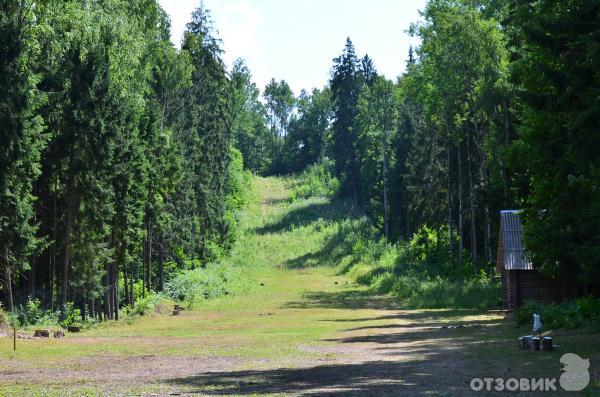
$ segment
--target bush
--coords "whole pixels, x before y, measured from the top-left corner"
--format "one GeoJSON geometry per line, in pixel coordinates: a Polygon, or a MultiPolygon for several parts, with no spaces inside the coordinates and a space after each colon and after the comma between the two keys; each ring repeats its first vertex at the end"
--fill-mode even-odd
{"type": "Polygon", "coordinates": [[[177,276],[167,283],[165,289],[168,296],[175,300],[187,302],[190,307],[197,301],[218,297],[229,293],[229,286],[233,280],[234,274],[227,265],[221,264],[210,264],[203,268],[199,268],[192,270],[185,270],[180,272],[177,276]]]}
{"type": "Polygon", "coordinates": [[[135,317],[151,313],[155,311],[161,299],[161,295],[153,291],[146,290],[144,295],[144,285],[143,280],[139,280],[132,284],[132,290],[134,301],[134,306],[127,305],[124,309],[128,317],[135,317]]]}
{"type": "Polygon", "coordinates": [[[138,297],[134,302],[134,308],[128,308],[127,312],[129,316],[142,316],[154,312],[160,302],[160,295],[153,291],[149,291],[145,297],[138,297]]]}
{"type": "Polygon", "coordinates": [[[372,285],[378,293],[391,293],[395,295],[407,306],[413,308],[474,308],[483,309],[499,307],[500,301],[500,284],[493,281],[491,277],[484,273],[477,277],[464,280],[451,280],[438,276],[434,278],[423,278],[415,274],[408,274],[397,276],[391,273],[387,273],[378,277],[372,285]]]}
{"type": "MultiPolygon", "coordinates": [[[[468,258],[455,268],[449,260],[449,233],[446,227],[436,230],[425,227],[421,228],[409,241],[391,244],[384,238],[380,237],[378,232],[365,218],[341,223],[338,231],[336,247],[331,256],[337,263],[339,272],[348,274],[356,283],[369,286],[374,293],[396,295],[405,305],[417,308],[497,308],[500,304],[500,283],[493,281],[491,275],[482,270],[475,276],[468,258]]],[[[470,257],[466,251],[463,258],[470,257]]]]}
{"type": "Polygon", "coordinates": [[[592,328],[596,330],[600,330],[600,299],[596,299],[590,296],[572,300],[567,300],[559,304],[548,304],[544,305],[537,302],[528,301],[520,308],[516,312],[515,319],[518,325],[532,324],[532,317],[534,313],[540,314],[542,324],[544,329],[575,328],[592,328]]]}
{"type": "Polygon", "coordinates": [[[333,197],[337,195],[339,188],[339,181],[333,175],[333,162],[329,160],[324,161],[310,166],[301,174],[293,185],[289,198],[290,202],[298,199],[314,197],[333,197]]]}
{"type": "Polygon", "coordinates": [[[3,310],[1,303],[0,306],[0,330],[9,325],[8,324],[7,317],[3,310]]]}
{"type": "Polygon", "coordinates": [[[82,321],[81,310],[75,306],[72,302],[68,302],[66,306],[65,315],[65,319],[59,324],[65,328],[70,326],[79,327],[83,327],[82,321]]]}
{"type": "Polygon", "coordinates": [[[11,326],[26,327],[35,325],[58,326],[59,324],[59,311],[54,312],[43,308],[39,299],[29,299],[25,305],[19,305],[14,312],[8,315],[8,321],[11,326]]]}

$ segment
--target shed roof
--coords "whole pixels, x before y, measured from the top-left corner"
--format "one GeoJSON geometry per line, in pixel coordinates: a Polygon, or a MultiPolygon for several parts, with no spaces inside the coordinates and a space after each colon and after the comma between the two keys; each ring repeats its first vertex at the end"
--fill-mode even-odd
{"type": "Polygon", "coordinates": [[[531,261],[525,256],[523,238],[522,224],[520,219],[518,210],[503,210],[501,213],[501,225],[504,249],[503,256],[504,260],[503,261],[504,268],[508,270],[533,270],[531,261]]]}

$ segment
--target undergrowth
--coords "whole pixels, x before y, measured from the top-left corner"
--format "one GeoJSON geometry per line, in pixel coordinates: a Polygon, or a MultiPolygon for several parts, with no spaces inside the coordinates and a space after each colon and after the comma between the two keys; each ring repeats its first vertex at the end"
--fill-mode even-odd
{"type": "Polygon", "coordinates": [[[528,301],[520,308],[516,312],[515,319],[518,325],[532,324],[532,315],[536,313],[540,315],[543,329],[549,329],[570,328],[574,329],[581,328],[591,328],[600,332],[600,299],[589,296],[573,300],[568,300],[558,304],[543,304],[532,301],[528,301]]]}
{"type": "Polygon", "coordinates": [[[174,300],[186,302],[190,308],[200,301],[231,294],[238,294],[245,292],[249,289],[249,284],[241,275],[237,268],[226,263],[220,262],[189,270],[181,271],[179,274],[166,284],[165,293],[174,300]]]}
{"type": "MultiPolygon", "coordinates": [[[[384,239],[366,218],[342,222],[335,236],[335,243],[329,254],[329,263],[337,266],[339,273],[348,274],[357,284],[369,286],[373,293],[382,294],[393,294],[408,308],[497,308],[500,303],[500,284],[492,279],[491,269],[480,269],[475,273],[468,259],[454,265],[449,259],[449,232],[445,229],[436,230],[425,227],[421,228],[409,241],[403,241],[393,244],[384,239]]],[[[470,257],[466,251],[462,258],[470,257]]]]}
{"type": "Polygon", "coordinates": [[[324,197],[331,198],[336,196],[340,186],[339,182],[333,175],[334,162],[330,160],[323,160],[322,162],[314,164],[310,166],[298,176],[292,180],[292,188],[288,200],[291,201],[313,197],[324,197]]]}

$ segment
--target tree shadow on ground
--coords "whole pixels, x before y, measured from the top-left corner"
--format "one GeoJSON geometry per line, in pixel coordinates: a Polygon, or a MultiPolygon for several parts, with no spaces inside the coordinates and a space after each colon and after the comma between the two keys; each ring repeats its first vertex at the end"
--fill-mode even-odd
{"type": "MultiPolygon", "coordinates": [[[[425,320],[458,320],[469,315],[475,315],[488,314],[495,311],[476,309],[408,309],[404,307],[401,309],[405,309],[408,311],[399,313],[392,313],[373,317],[353,318],[329,319],[320,321],[345,322],[362,322],[384,320],[402,319],[425,320]]],[[[368,296],[365,292],[365,297],[368,296]]]]}
{"type": "Polygon", "coordinates": [[[418,364],[412,363],[388,361],[372,361],[355,364],[346,364],[324,365],[301,368],[285,368],[265,370],[253,370],[203,373],[193,376],[168,380],[167,383],[193,389],[192,393],[200,393],[204,395],[242,395],[288,394],[300,396],[388,396],[411,395],[430,395],[443,390],[447,392],[453,390],[458,395],[467,390],[465,380],[459,378],[451,380],[451,384],[441,384],[441,379],[435,374],[443,369],[443,363],[434,359],[435,352],[423,352],[418,364]]]}
{"type": "Polygon", "coordinates": [[[207,395],[251,395],[280,394],[302,396],[401,396],[444,395],[461,396],[469,393],[468,382],[473,376],[472,365],[465,358],[457,359],[458,352],[476,345],[486,330],[482,327],[443,329],[424,328],[408,330],[404,333],[397,333],[359,336],[349,336],[325,340],[332,346],[356,343],[364,348],[364,344],[375,344],[365,361],[303,367],[214,372],[203,373],[187,377],[168,380],[168,384],[177,385],[207,395]]]}
{"type": "Polygon", "coordinates": [[[302,300],[288,302],[283,305],[284,308],[325,308],[348,309],[375,309],[384,310],[401,309],[401,305],[396,298],[389,296],[374,296],[371,291],[351,290],[332,292],[320,291],[314,291],[308,292],[302,295],[302,300]]]}
{"type": "Polygon", "coordinates": [[[318,203],[313,203],[306,205],[299,206],[286,213],[282,218],[275,222],[255,229],[255,232],[261,235],[291,231],[292,229],[309,225],[318,221],[333,222],[354,217],[356,215],[352,210],[350,203],[346,200],[331,200],[333,201],[318,203]]]}
{"type": "Polygon", "coordinates": [[[360,335],[354,335],[337,338],[326,339],[323,341],[341,343],[345,344],[352,343],[374,343],[382,345],[419,342],[437,339],[446,339],[450,340],[454,343],[458,342],[463,343],[468,342],[473,336],[490,331],[495,326],[500,324],[500,320],[485,323],[472,321],[470,326],[466,326],[454,328],[444,328],[430,324],[423,324],[421,327],[397,325],[394,329],[398,332],[388,332],[376,334],[360,335]]]}
{"type": "Polygon", "coordinates": [[[267,198],[263,200],[262,203],[263,204],[271,206],[276,206],[290,201],[286,198],[267,198]]]}
{"type": "MultiPolygon", "coordinates": [[[[344,237],[341,232],[335,232],[318,251],[308,253],[292,259],[287,260],[284,262],[284,266],[289,269],[298,269],[319,266],[336,266],[343,256],[350,254],[350,247],[345,247],[343,243],[344,237]]],[[[355,264],[357,260],[351,259],[350,264],[355,264]]]]}
{"type": "MultiPolygon", "coordinates": [[[[475,327],[499,324],[501,320],[497,319],[491,320],[481,320],[449,322],[447,321],[433,321],[424,323],[422,322],[415,322],[399,324],[387,324],[363,326],[349,328],[345,330],[347,332],[365,330],[374,330],[379,329],[383,330],[396,329],[419,328],[428,328],[446,330],[475,327]]],[[[394,318],[401,318],[401,316],[397,316],[394,318]]]]}

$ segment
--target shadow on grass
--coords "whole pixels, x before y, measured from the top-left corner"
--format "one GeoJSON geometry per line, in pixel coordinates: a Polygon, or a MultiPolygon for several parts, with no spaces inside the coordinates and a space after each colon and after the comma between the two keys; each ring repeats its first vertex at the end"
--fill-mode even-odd
{"type": "Polygon", "coordinates": [[[440,379],[434,375],[442,366],[434,359],[435,351],[422,352],[421,357],[430,357],[419,361],[418,366],[414,363],[400,363],[392,361],[371,361],[358,364],[346,364],[324,365],[302,368],[284,368],[268,370],[254,370],[223,372],[212,372],[166,381],[170,384],[192,388],[192,393],[199,393],[203,395],[254,395],[277,394],[304,396],[389,396],[430,394],[442,390],[467,391],[467,384],[461,378],[453,379],[450,384],[440,385],[440,379]]]}
{"type": "Polygon", "coordinates": [[[316,365],[299,368],[278,368],[274,369],[210,372],[182,378],[168,380],[170,384],[185,387],[193,392],[208,395],[253,395],[278,394],[304,396],[397,396],[444,395],[461,396],[469,393],[468,382],[473,376],[471,364],[456,358],[456,348],[467,349],[477,345],[484,328],[472,328],[437,330],[427,328],[415,329],[408,329],[404,332],[363,336],[357,335],[325,340],[337,346],[354,343],[360,344],[365,355],[359,363],[339,363],[328,365],[316,365]],[[373,343],[377,346],[365,351],[364,343],[373,343]]]}
{"type": "Polygon", "coordinates": [[[339,221],[355,216],[352,210],[349,201],[345,200],[332,200],[332,201],[321,203],[313,203],[306,205],[300,206],[288,212],[278,221],[255,229],[255,232],[261,235],[285,232],[290,231],[295,228],[306,226],[318,221],[332,222],[339,221]]]}
{"type": "Polygon", "coordinates": [[[325,308],[348,309],[377,309],[381,310],[392,309],[402,309],[396,298],[389,296],[374,296],[371,291],[351,290],[334,292],[317,291],[304,293],[301,301],[293,301],[285,303],[284,308],[325,308]]]}
{"type": "Polygon", "coordinates": [[[487,326],[500,324],[502,320],[498,319],[492,320],[482,320],[464,321],[450,322],[444,321],[418,322],[398,324],[387,324],[363,326],[349,328],[345,330],[347,332],[363,330],[373,330],[382,329],[392,330],[396,329],[401,330],[415,328],[426,328],[440,330],[448,330],[487,326]]]}
{"type": "MultiPolygon", "coordinates": [[[[284,266],[289,269],[296,269],[320,266],[336,266],[344,255],[349,255],[351,247],[347,247],[343,244],[344,236],[339,231],[329,238],[325,244],[317,251],[308,253],[284,262],[284,266]]],[[[350,261],[352,265],[356,261],[350,261]]]]}
{"type": "Polygon", "coordinates": [[[262,204],[273,206],[275,206],[288,202],[288,199],[286,198],[267,198],[262,201],[262,204]]]}
{"type": "Polygon", "coordinates": [[[405,312],[372,317],[356,318],[348,318],[324,320],[321,321],[344,322],[362,322],[384,320],[392,320],[396,319],[403,320],[409,319],[417,321],[427,320],[434,321],[438,321],[442,320],[446,322],[451,321],[459,322],[464,317],[470,315],[477,315],[495,312],[495,311],[476,309],[426,309],[414,310],[410,309],[405,312]]]}

